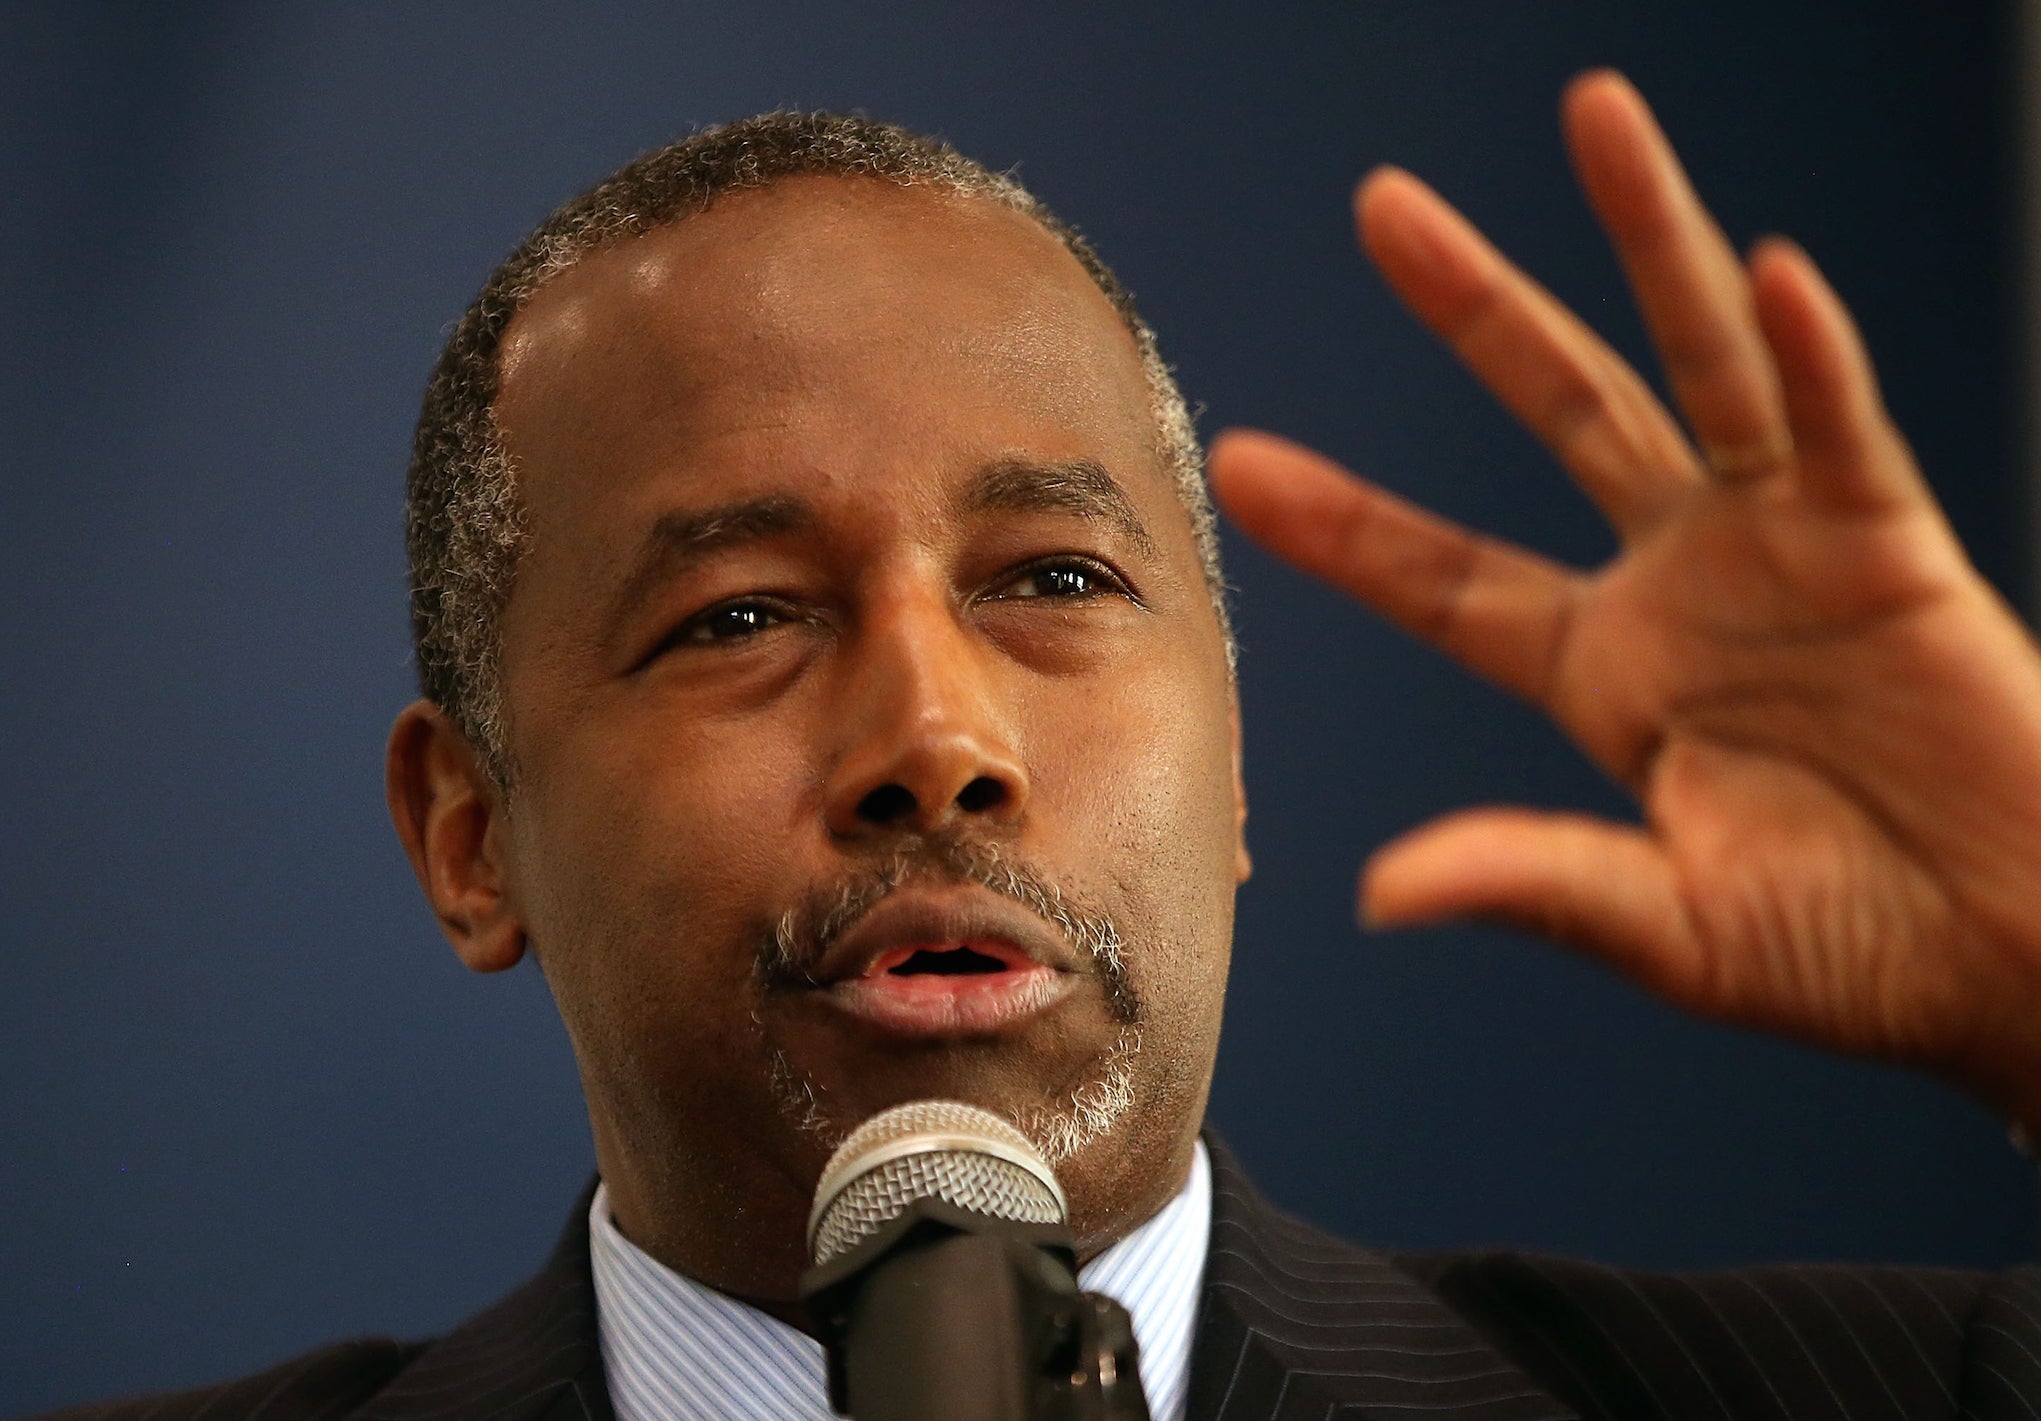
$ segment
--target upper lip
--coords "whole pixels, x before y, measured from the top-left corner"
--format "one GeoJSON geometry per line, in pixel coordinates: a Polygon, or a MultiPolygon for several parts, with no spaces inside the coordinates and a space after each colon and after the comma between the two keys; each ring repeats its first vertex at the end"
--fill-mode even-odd
{"type": "Polygon", "coordinates": [[[828,946],[812,977],[825,986],[862,976],[886,953],[903,946],[994,942],[1013,948],[1033,962],[1061,971],[1073,970],[1072,952],[1064,937],[1041,918],[1020,905],[976,887],[935,892],[903,888],[891,893],[828,946]]]}

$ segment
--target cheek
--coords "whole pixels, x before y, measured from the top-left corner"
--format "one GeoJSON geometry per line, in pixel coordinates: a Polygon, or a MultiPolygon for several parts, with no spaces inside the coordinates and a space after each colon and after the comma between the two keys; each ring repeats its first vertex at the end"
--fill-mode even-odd
{"type": "Polygon", "coordinates": [[[1117,838],[1160,856],[1150,864],[1169,877],[1198,876],[1216,869],[1223,878],[1229,860],[1233,825],[1230,701],[1223,686],[1211,686],[1182,666],[1164,665],[1144,676],[1124,665],[1113,679],[1111,694],[1094,702],[1085,715],[1063,717],[1069,738],[1059,752],[1070,790],[1089,799],[1093,817],[1117,838]]]}
{"type": "Polygon", "coordinates": [[[556,738],[544,762],[534,764],[513,816],[519,907],[564,1013],[599,1011],[605,1019],[657,1024],[688,1023],[694,1038],[732,1047],[748,1028],[756,945],[788,856],[791,758],[758,744],[724,745],[706,731],[676,731],[672,725],[634,727],[589,716],[585,731],[556,738]]]}
{"type": "Polygon", "coordinates": [[[1111,876],[1099,885],[1122,919],[1137,987],[1160,1007],[1166,995],[1186,1007],[1216,992],[1223,981],[1231,935],[1235,831],[1229,703],[1222,689],[1185,694],[1191,677],[1167,677],[1152,693],[1122,680],[1113,695],[1081,716],[1061,717],[1052,782],[1056,798],[1075,808],[1068,817],[1075,840],[1062,853],[1088,877],[1111,876]]]}

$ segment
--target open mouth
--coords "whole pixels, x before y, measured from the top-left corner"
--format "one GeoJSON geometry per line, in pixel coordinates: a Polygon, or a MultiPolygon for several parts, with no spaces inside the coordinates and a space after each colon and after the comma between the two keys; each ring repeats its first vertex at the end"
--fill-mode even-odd
{"type": "Polygon", "coordinates": [[[877,956],[861,974],[828,985],[825,996],[849,1014],[890,1034],[914,1036],[959,1035],[992,1032],[1031,1017],[1064,997],[1076,979],[1032,959],[1012,943],[977,939],[948,943],[917,943],[895,946],[877,956]]]}
{"type": "Polygon", "coordinates": [[[901,889],[872,907],[825,948],[809,980],[813,998],[868,1029],[892,1037],[956,1037],[1013,1031],[1064,1001],[1091,976],[1052,925],[1022,906],[971,886],[901,889]]]}
{"type": "Polygon", "coordinates": [[[945,977],[993,974],[1033,965],[1021,954],[1001,944],[958,943],[953,945],[900,947],[887,952],[874,962],[864,975],[870,977],[883,974],[894,977],[912,977],[926,975],[945,977]]]}

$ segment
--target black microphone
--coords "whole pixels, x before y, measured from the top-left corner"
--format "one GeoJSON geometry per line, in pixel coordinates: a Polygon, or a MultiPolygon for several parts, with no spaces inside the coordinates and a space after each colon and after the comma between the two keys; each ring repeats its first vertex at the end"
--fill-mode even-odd
{"type": "Polygon", "coordinates": [[[990,1112],[954,1101],[928,1100],[898,1106],[874,1116],[854,1131],[826,1164],[809,1218],[809,1245],[815,1267],[802,1279],[801,1295],[827,1348],[831,1406],[855,1421],[1149,1421],[1130,1319],[1118,1302],[1079,1290],[1065,1197],[1046,1161],[1019,1130],[990,1112]]]}

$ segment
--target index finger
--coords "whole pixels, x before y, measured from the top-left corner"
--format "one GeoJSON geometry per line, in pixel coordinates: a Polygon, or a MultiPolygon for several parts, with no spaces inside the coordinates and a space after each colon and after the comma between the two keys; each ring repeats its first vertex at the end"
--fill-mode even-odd
{"type": "Polygon", "coordinates": [[[1569,144],[1584,191],[1615,247],[1674,394],[1710,466],[1718,476],[1731,479],[1763,475],[1783,467],[1792,445],[1777,370],[1758,323],[1750,284],[1743,263],[1697,195],[1643,98],[1627,80],[1612,71],[1596,71],[1573,82],[1564,99],[1564,114],[1569,144]]]}
{"type": "Polygon", "coordinates": [[[1402,499],[1299,444],[1262,432],[1233,428],[1213,441],[1210,457],[1214,491],[1233,521],[1258,543],[1301,570],[1343,590],[1476,673],[1534,705],[1551,711],[1557,673],[1582,584],[1578,574],[1531,551],[1471,532],[1402,499]]]}

